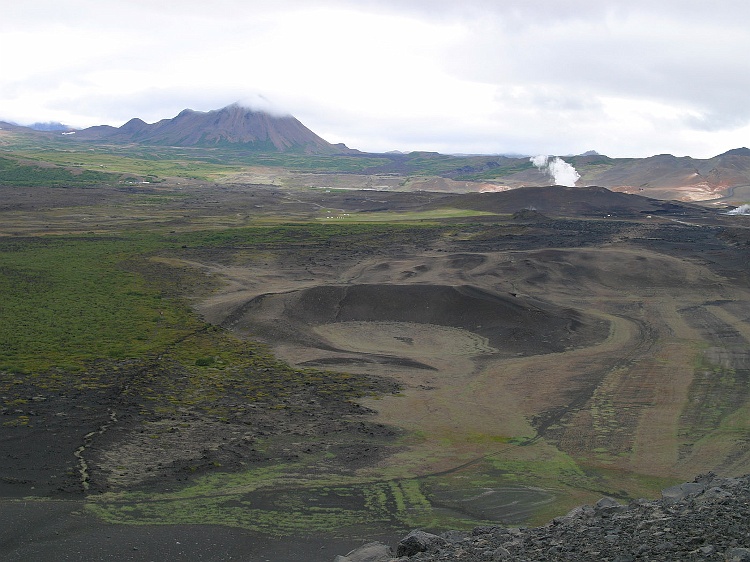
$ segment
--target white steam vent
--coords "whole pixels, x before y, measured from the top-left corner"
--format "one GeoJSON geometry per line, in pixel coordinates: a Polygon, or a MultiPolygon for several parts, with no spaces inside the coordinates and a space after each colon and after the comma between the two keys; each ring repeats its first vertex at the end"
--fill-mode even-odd
{"type": "Polygon", "coordinates": [[[557,157],[552,158],[545,155],[539,155],[529,158],[533,165],[537,167],[540,171],[548,175],[553,181],[555,185],[574,187],[580,178],[580,174],[575,169],[572,165],[557,157]]]}
{"type": "Polygon", "coordinates": [[[750,204],[743,204],[731,210],[726,212],[727,215],[750,215],[750,204]]]}

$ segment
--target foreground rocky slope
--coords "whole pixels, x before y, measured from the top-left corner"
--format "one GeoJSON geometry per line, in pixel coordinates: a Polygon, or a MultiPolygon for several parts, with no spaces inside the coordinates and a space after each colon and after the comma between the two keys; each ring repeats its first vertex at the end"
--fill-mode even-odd
{"type": "Polygon", "coordinates": [[[337,556],[334,562],[369,562],[508,561],[605,561],[618,562],[641,561],[750,561],[750,475],[739,478],[720,478],[710,473],[697,477],[694,481],[666,489],[659,500],[635,500],[625,506],[610,498],[604,498],[592,506],[579,507],[541,527],[513,529],[498,527],[479,527],[470,532],[450,531],[439,536],[415,530],[398,543],[395,551],[382,544],[371,543],[345,556],[337,556]]]}

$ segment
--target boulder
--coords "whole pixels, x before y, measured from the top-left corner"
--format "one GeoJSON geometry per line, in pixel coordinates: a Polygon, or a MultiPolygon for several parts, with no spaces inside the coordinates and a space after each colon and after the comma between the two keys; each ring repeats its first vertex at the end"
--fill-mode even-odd
{"type": "Polygon", "coordinates": [[[389,562],[393,558],[391,549],[386,545],[379,542],[371,542],[351,551],[345,556],[337,556],[333,562],[389,562]]]}
{"type": "Polygon", "coordinates": [[[419,530],[413,531],[398,543],[397,548],[397,556],[412,556],[421,552],[426,552],[431,549],[436,549],[449,543],[448,541],[436,535],[419,530]]]}
{"type": "Polygon", "coordinates": [[[726,553],[725,558],[727,562],[750,562],[750,548],[732,548],[726,553]]]}
{"type": "Polygon", "coordinates": [[[693,482],[689,482],[668,488],[662,491],[662,498],[668,503],[674,503],[702,494],[706,488],[703,483],[693,482]]]}

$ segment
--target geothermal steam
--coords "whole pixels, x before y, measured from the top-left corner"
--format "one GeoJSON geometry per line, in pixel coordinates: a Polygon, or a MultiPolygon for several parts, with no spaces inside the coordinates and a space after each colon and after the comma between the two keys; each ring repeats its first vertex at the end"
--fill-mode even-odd
{"type": "Polygon", "coordinates": [[[574,187],[580,176],[573,166],[558,157],[551,158],[545,155],[539,155],[530,158],[531,163],[535,166],[542,172],[548,175],[553,181],[555,185],[574,187]]]}
{"type": "Polygon", "coordinates": [[[750,215],[750,204],[742,204],[736,208],[726,212],[727,215],[750,215]]]}

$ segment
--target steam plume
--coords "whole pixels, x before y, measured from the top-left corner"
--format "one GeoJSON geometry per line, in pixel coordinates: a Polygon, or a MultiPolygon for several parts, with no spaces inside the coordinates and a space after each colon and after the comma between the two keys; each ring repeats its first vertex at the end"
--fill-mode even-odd
{"type": "Polygon", "coordinates": [[[558,157],[551,158],[545,155],[539,155],[530,158],[531,163],[542,172],[548,175],[556,185],[574,187],[580,176],[573,166],[558,157]]]}
{"type": "Polygon", "coordinates": [[[743,204],[725,213],[728,215],[750,215],[750,204],[743,204]]]}

